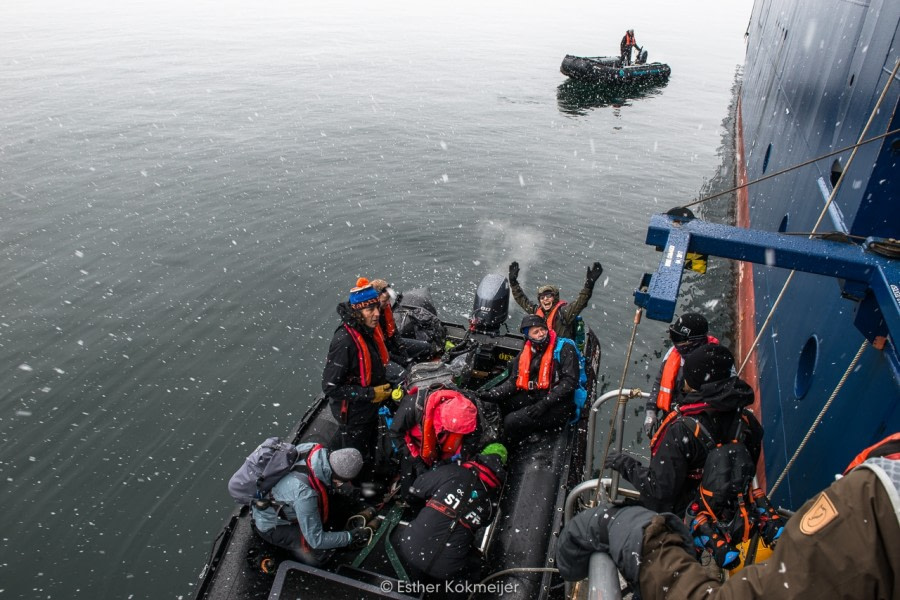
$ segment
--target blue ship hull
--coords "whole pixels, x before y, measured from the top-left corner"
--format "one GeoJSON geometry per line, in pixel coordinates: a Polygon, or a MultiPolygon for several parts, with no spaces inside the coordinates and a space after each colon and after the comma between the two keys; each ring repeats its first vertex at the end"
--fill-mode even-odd
{"type": "MultiPolygon", "coordinates": [[[[849,149],[833,155],[834,151],[853,146],[863,134],[866,140],[900,128],[900,81],[890,76],[900,55],[900,1],[851,2],[838,0],[757,0],[748,29],[747,50],[740,101],[738,156],[739,178],[751,182],[822,156],[810,164],[750,185],[739,199],[739,227],[800,234],[812,232],[828,198],[833,194],[833,203],[818,229],[856,236],[900,239],[898,164],[900,160],[900,133],[861,145],[853,158],[849,149]]],[[[766,431],[764,448],[767,484],[772,487],[840,381],[865,338],[854,323],[858,303],[842,298],[837,279],[797,272],[762,337],[755,355],[761,418],[766,431]]],[[[777,489],[775,502],[795,508],[831,482],[861,449],[900,429],[900,379],[890,353],[871,345],[866,348],[802,452],[777,489]]],[[[749,327],[742,333],[744,344],[762,327],[789,274],[787,270],[745,263],[739,289],[749,327]]],[[[889,335],[886,344],[897,347],[889,335]]]]}

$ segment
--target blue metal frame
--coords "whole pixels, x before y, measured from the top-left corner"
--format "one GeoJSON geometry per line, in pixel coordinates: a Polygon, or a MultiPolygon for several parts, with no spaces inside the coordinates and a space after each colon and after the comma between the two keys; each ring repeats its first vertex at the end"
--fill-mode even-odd
{"type": "Polygon", "coordinates": [[[758,231],[711,223],[697,219],[685,209],[676,209],[683,214],[658,214],[651,217],[646,243],[657,247],[663,255],[656,273],[644,275],[639,289],[634,291],[635,303],[645,309],[649,318],[668,322],[673,318],[688,252],[727,258],[832,277],[838,279],[843,297],[857,302],[854,324],[875,347],[882,348],[888,357],[896,379],[900,380],[900,359],[895,342],[900,334],[900,267],[897,260],[874,254],[866,249],[875,239],[871,238],[862,246],[834,241],[758,231]]]}

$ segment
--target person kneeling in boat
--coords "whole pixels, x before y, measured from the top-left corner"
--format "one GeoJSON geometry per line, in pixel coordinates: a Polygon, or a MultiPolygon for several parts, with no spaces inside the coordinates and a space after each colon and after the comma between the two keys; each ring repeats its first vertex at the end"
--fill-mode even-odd
{"type": "Polygon", "coordinates": [[[362,546],[368,541],[369,530],[361,526],[350,531],[325,531],[323,524],[329,520],[329,495],[337,493],[358,475],[363,464],[362,456],[358,450],[351,448],[330,451],[323,447],[315,449],[313,444],[303,444],[298,447],[301,457],[291,471],[279,480],[271,490],[271,505],[264,509],[252,505],[252,527],[259,537],[271,544],[289,551],[297,561],[314,566],[319,566],[328,560],[336,549],[353,545],[362,546]]]}
{"type": "Polygon", "coordinates": [[[378,294],[371,284],[351,289],[348,302],[338,304],[337,311],[343,322],[335,331],[331,341],[323,373],[322,386],[332,412],[339,425],[338,433],[331,443],[332,447],[351,447],[359,450],[367,464],[372,464],[378,428],[377,417],[380,404],[390,398],[392,389],[387,379],[386,366],[389,361],[389,354],[384,342],[376,333],[380,314],[378,294]]]}
{"type": "Polygon", "coordinates": [[[659,514],[639,506],[603,505],[576,515],[561,532],[557,554],[557,567],[565,580],[574,581],[586,578],[592,552],[608,552],[623,576],[638,590],[643,600],[681,599],[685,600],[826,598],[850,600],[900,598],[900,433],[895,433],[862,452],[844,471],[844,476],[802,506],[787,523],[772,554],[765,562],[749,565],[723,582],[696,560],[689,532],[680,519],[671,514],[659,514]]]}
{"type": "Polygon", "coordinates": [[[439,386],[435,388],[421,388],[407,394],[401,402],[392,420],[389,433],[399,454],[399,489],[405,496],[411,483],[420,475],[442,462],[458,459],[468,459],[478,450],[482,430],[479,426],[479,416],[477,406],[459,390],[439,386]]]}
{"type": "Polygon", "coordinates": [[[623,66],[632,65],[632,48],[637,48],[639,54],[643,49],[637,46],[633,29],[628,29],[620,42],[620,48],[621,62],[623,66]]]}
{"type": "Polygon", "coordinates": [[[489,524],[494,514],[505,476],[507,450],[502,444],[494,443],[487,446],[470,461],[445,464],[418,477],[413,484],[411,492],[413,501],[426,502],[408,526],[394,530],[391,540],[412,579],[425,583],[440,581],[451,581],[463,584],[476,578],[481,567],[477,553],[472,552],[475,535],[479,529],[489,524]]]}
{"type": "Polygon", "coordinates": [[[502,384],[478,396],[486,402],[500,402],[504,409],[503,434],[508,441],[518,441],[536,432],[563,427],[574,418],[575,412],[574,394],[579,383],[580,371],[578,356],[573,342],[567,343],[553,331],[549,330],[543,318],[536,315],[527,315],[522,320],[520,329],[526,340],[524,347],[517,357],[510,361],[510,375],[502,384]]]}
{"type": "Polygon", "coordinates": [[[565,301],[560,300],[560,289],[556,286],[547,284],[538,287],[538,302],[534,303],[525,295],[518,281],[518,277],[520,269],[518,262],[513,261],[509,266],[509,280],[511,292],[516,303],[528,314],[534,314],[545,319],[548,328],[553,330],[560,337],[574,340],[576,335],[577,319],[591,298],[594,286],[603,271],[602,265],[597,261],[588,267],[584,286],[574,303],[570,304],[565,301]]]}
{"type": "Polygon", "coordinates": [[[677,318],[668,329],[669,337],[673,345],[666,353],[646,405],[644,431],[649,440],[656,431],[660,416],[665,417],[673,408],[681,403],[685,394],[683,372],[684,357],[704,344],[719,344],[718,339],[708,334],[708,320],[700,313],[686,313],[677,318]]]}

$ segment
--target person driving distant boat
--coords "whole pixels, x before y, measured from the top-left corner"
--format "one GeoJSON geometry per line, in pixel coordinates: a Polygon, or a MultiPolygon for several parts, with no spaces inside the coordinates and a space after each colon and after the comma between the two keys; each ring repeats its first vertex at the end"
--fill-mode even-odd
{"type": "Polygon", "coordinates": [[[574,303],[570,304],[565,301],[560,300],[560,287],[548,284],[538,287],[538,304],[534,303],[526,296],[518,282],[519,264],[514,261],[509,266],[509,284],[514,300],[527,314],[534,314],[544,319],[548,328],[552,330],[560,337],[574,340],[576,331],[576,320],[591,298],[594,285],[603,272],[602,264],[595,262],[587,269],[585,284],[574,303]]]}
{"type": "Polygon", "coordinates": [[[622,65],[632,65],[632,48],[637,48],[639,54],[643,49],[637,46],[633,28],[629,29],[623,37],[620,44],[620,52],[622,65]]]}

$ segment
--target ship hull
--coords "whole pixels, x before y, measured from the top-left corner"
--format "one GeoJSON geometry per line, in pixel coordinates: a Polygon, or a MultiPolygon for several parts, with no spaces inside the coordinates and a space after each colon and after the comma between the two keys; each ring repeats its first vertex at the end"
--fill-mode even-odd
{"type": "MultiPolygon", "coordinates": [[[[761,230],[801,234],[834,231],[861,237],[900,238],[900,219],[895,218],[898,198],[897,163],[900,135],[889,136],[834,154],[838,150],[851,147],[861,138],[870,139],[900,127],[897,111],[900,82],[890,76],[896,62],[900,3],[884,0],[862,3],[810,0],[757,0],[748,29],[747,55],[739,104],[737,157],[739,183],[751,182],[738,196],[738,226],[761,230]],[[809,160],[811,164],[787,170],[809,160]]],[[[757,389],[762,422],[765,428],[765,479],[770,487],[781,478],[774,499],[783,506],[796,507],[823,488],[845,468],[859,450],[900,429],[900,393],[896,366],[885,351],[868,344],[855,323],[858,302],[842,298],[838,279],[796,272],[773,310],[790,273],[785,270],[743,263],[738,274],[740,356],[752,356],[742,375],[757,389]],[[811,429],[813,433],[786,474],[785,469],[811,429]],[[757,349],[751,353],[752,341],[762,331],[757,349]],[[832,396],[818,426],[813,425],[832,396]],[[847,371],[862,346],[858,363],[847,371]]]]}

